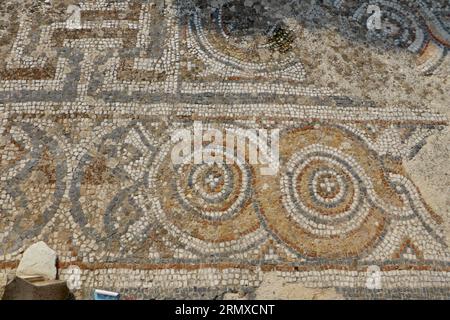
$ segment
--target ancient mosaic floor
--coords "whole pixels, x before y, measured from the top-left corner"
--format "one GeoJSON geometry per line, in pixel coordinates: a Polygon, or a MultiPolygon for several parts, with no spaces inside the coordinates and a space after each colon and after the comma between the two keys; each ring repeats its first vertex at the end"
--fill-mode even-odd
{"type": "Polygon", "coordinates": [[[124,297],[135,298],[377,298],[450,298],[450,228],[450,136],[447,118],[450,114],[450,57],[450,6],[448,1],[415,0],[311,1],[262,0],[0,0],[0,268],[3,275],[14,271],[26,247],[41,239],[58,253],[60,278],[68,279],[79,271],[77,298],[88,297],[92,287],[120,291],[124,297]],[[279,129],[279,169],[276,175],[265,175],[244,160],[220,166],[171,163],[172,135],[177,129],[193,129],[194,122],[215,129],[279,129]]]}

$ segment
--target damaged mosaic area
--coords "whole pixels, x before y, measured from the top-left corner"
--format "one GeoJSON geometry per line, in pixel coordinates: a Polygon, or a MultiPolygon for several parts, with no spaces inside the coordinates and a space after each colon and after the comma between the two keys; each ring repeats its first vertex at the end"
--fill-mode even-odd
{"type": "Polygon", "coordinates": [[[244,0],[187,1],[167,0],[4,0],[0,5],[0,265],[2,274],[13,273],[25,249],[41,239],[58,253],[58,277],[69,280],[78,271],[80,286],[73,290],[77,298],[89,298],[93,287],[117,291],[129,299],[168,298],[403,298],[450,299],[449,202],[449,90],[450,6],[447,1],[409,0],[328,1],[244,0]],[[191,129],[199,120],[206,127],[222,130],[253,129],[280,130],[280,167],[277,175],[264,175],[246,161],[220,165],[182,163],[178,166],[171,162],[172,134],[181,129],[191,129]],[[381,25],[369,28],[379,9],[381,25]]]}

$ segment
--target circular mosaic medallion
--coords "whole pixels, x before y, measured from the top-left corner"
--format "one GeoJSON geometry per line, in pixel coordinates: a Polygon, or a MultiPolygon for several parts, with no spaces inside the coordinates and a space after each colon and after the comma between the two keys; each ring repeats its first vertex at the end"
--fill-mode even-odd
{"type": "Polygon", "coordinates": [[[224,156],[224,163],[201,164],[193,165],[191,156],[185,158],[184,163],[179,165],[174,168],[179,178],[175,181],[173,187],[176,192],[181,205],[187,210],[197,213],[200,217],[215,220],[223,220],[233,217],[249,199],[251,178],[250,169],[246,163],[235,158],[222,149],[214,149],[215,152],[224,156]]]}
{"type": "Polygon", "coordinates": [[[294,39],[294,35],[285,24],[280,16],[276,15],[271,12],[269,7],[264,6],[259,3],[251,3],[240,1],[232,1],[225,4],[221,7],[213,11],[212,16],[213,20],[223,36],[230,44],[243,51],[252,52],[259,49],[267,49],[276,50],[280,52],[287,52],[294,39]]]}
{"type": "Polygon", "coordinates": [[[367,33],[368,39],[374,41],[381,41],[383,45],[409,48],[410,51],[419,52],[427,42],[427,29],[424,21],[419,14],[415,14],[414,9],[387,1],[373,1],[371,4],[365,3],[354,8],[353,16],[353,20],[358,21],[367,33]]]}
{"type": "MultiPolygon", "coordinates": [[[[361,254],[370,248],[377,241],[384,229],[386,219],[381,210],[374,206],[371,199],[384,189],[383,193],[395,197],[395,191],[389,192],[389,184],[385,181],[382,166],[361,142],[349,133],[330,127],[317,127],[289,130],[280,137],[280,175],[270,176],[255,175],[255,182],[261,215],[269,229],[284,243],[300,254],[312,257],[334,258],[349,258],[361,254]]],[[[395,199],[382,199],[386,201],[395,201],[395,199]]]]}
{"type": "Polygon", "coordinates": [[[311,233],[321,235],[325,233],[332,235],[345,234],[359,227],[369,211],[369,205],[362,200],[365,195],[362,177],[358,174],[363,172],[354,161],[335,149],[318,145],[312,145],[297,152],[290,160],[280,182],[281,188],[287,192],[283,194],[283,204],[293,219],[303,226],[311,233]]]}
{"type": "Polygon", "coordinates": [[[219,163],[204,163],[196,164],[193,160],[194,154],[187,156],[180,164],[173,164],[171,157],[171,152],[174,145],[169,142],[161,148],[149,173],[149,192],[146,201],[160,224],[189,250],[197,254],[204,255],[230,254],[243,251],[266,239],[266,231],[261,227],[251,199],[252,171],[248,163],[230,154],[222,148],[212,148],[216,156],[222,156],[223,162],[219,163]]]}
{"type": "Polygon", "coordinates": [[[205,6],[202,10],[196,10],[189,22],[189,47],[194,54],[202,60],[222,69],[227,68],[233,77],[245,78],[250,76],[262,79],[274,77],[281,79],[293,81],[304,81],[305,73],[302,65],[298,60],[293,50],[294,46],[295,35],[286,21],[286,17],[281,14],[274,15],[275,1],[272,8],[250,1],[229,1],[220,5],[205,6]]]}

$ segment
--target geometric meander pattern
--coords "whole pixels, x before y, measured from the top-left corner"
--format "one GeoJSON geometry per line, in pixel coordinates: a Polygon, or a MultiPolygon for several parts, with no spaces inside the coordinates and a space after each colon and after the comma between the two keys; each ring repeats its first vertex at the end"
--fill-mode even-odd
{"type": "MultiPolygon", "coordinates": [[[[277,22],[269,36],[246,35],[246,42],[233,26],[231,0],[215,7],[200,6],[181,12],[187,3],[175,1],[96,1],[75,2],[70,19],[37,26],[32,16],[23,18],[15,29],[11,51],[0,67],[0,268],[15,268],[25,248],[40,238],[58,252],[61,278],[74,266],[81,268],[84,288],[103,287],[121,290],[145,289],[148,295],[202,287],[205,291],[221,288],[254,287],[261,282],[261,271],[276,271],[284,279],[314,287],[329,287],[373,293],[366,285],[373,268],[382,275],[378,290],[441,290],[439,294],[447,295],[450,284],[450,253],[444,239],[441,215],[430,208],[404,170],[402,161],[413,158],[429,136],[448,124],[445,117],[430,110],[356,103],[331,89],[304,85],[308,72],[289,44],[296,27],[291,20],[277,22]],[[192,128],[195,120],[216,129],[280,129],[280,168],[277,175],[266,176],[245,161],[220,166],[184,164],[175,165],[170,161],[173,131],[192,128]],[[259,53],[277,49],[275,60],[259,53]]],[[[366,23],[367,4],[377,4],[389,14],[390,28],[373,37],[387,37],[416,54],[420,62],[418,72],[432,73],[442,63],[450,46],[449,8],[426,1],[361,1],[357,6],[347,1],[327,1],[330,8],[346,13],[355,22],[366,23]]]]}

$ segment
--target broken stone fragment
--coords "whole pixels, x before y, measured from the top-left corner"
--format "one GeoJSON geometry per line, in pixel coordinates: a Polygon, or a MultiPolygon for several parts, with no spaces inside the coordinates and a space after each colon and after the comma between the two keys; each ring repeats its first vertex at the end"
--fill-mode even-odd
{"type": "Polygon", "coordinates": [[[56,279],[57,270],[56,267],[56,261],[57,257],[56,252],[47,246],[44,242],[41,241],[30,246],[24,253],[17,270],[17,276],[42,276],[48,280],[52,280],[56,279]]]}
{"type": "Polygon", "coordinates": [[[70,292],[65,281],[59,280],[45,280],[44,277],[34,276],[25,277],[24,278],[16,277],[6,285],[4,294],[1,300],[64,300],[70,298],[70,292]]]}

